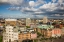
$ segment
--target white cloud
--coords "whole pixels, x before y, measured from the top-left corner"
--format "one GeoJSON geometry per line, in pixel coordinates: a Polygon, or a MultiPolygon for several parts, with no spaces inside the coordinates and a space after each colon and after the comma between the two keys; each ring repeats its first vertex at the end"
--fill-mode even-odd
{"type": "Polygon", "coordinates": [[[38,12],[38,11],[34,13],[39,14],[43,13],[45,12],[40,12],[42,11],[38,12]]]}
{"type": "Polygon", "coordinates": [[[57,9],[58,7],[57,8],[57,3],[53,3],[49,2],[48,4],[45,4],[39,7],[42,9],[45,9],[49,11],[53,11],[57,9]]]}
{"type": "Polygon", "coordinates": [[[22,0],[0,0],[1,3],[8,3],[14,5],[19,5],[24,1],[22,0]]]}
{"type": "Polygon", "coordinates": [[[26,8],[22,8],[21,11],[36,11],[39,10],[32,7],[30,8],[28,7],[24,7],[26,8]]]}
{"type": "Polygon", "coordinates": [[[52,16],[62,16],[59,14],[51,14],[53,15],[49,15],[52,16]]]}
{"type": "MultiPolygon", "coordinates": [[[[44,0],[31,1],[27,1],[27,2],[24,0],[0,0],[0,2],[4,3],[8,3],[12,5],[15,5],[13,6],[6,9],[13,10],[18,10],[22,12],[24,15],[24,13],[31,14],[43,14],[47,15],[50,14],[54,14],[50,16],[59,16],[59,13],[63,13],[58,11],[64,10],[64,8],[59,5],[60,4],[62,4],[64,0],[58,0],[58,3],[54,3],[56,2],[56,0],[52,0],[53,2],[46,3],[46,1],[44,0]],[[18,6],[14,6],[16,5],[20,5],[18,6]]],[[[43,17],[40,15],[36,16],[39,17],[43,17]]],[[[29,16],[25,16],[28,17],[29,17],[29,16]]],[[[22,16],[21,15],[21,17],[22,17],[22,16]]],[[[30,17],[31,17],[32,16],[30,16],[30,17]]]]}
{"type": "Polygon", "coordinates": [[[9,1],[7,0],[0,0],[0,2],[1,2],[5,3],[9,1]]]}
{"type": "Polygon", "coordinates": [[[38,5],[46,3],[44,0],[37,0],[39,1],[35,2],[36,4],[34,5],[38,6],[38,5]]]}
{"type": "Polygon", "coordinates": [[[37,0],[36,2],[32,1],[29,1],[29,5],[33,7],[39,6],[40,5],[46,3],[44,0],[37,0]]]}
{"type": "Polygon", "coordinates": [[[59,14],[55,14],[55,16],[62,16],[59,14]]]}
{"type": "Polygon", "coordinates": [[[35,4],[35,2],[33,1],[31,1],[30,0],[29,5],[33,7],[35,4]]]}
{"type": "Polygon", "coordinates": [[[19,10],[21,8],[19,7],[10,7],[6,9],[10,10],[19,10]]]}
{"type": "Polygon", "coordinates": [[[64,4],[64,0],[58,0],[58,3],[62,4],[63,2],[64,4]]]}
{"type": "Polygon", "coordinates": [[[63,17],[64,15],[64,14],[62,15],[63,17]]]}
{"type": "Polygon", "coordinates": [[[52,2],[56,2],[58,0],[52,0],[52,2]]]}

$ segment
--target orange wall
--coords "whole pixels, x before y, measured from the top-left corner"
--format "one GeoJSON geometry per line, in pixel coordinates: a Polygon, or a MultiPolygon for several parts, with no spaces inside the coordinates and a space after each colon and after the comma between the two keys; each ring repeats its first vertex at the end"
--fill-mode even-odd
{"type": "Polygon", "coordinates": [[[20,33],[18,37],[19,40],[28,39],[30,39],[30,33],[25,33],[27,34],[21,33],[20,33]]]}

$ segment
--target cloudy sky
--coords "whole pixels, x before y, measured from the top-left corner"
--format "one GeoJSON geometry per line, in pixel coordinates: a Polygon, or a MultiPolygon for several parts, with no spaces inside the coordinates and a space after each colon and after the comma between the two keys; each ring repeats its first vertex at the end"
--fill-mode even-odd
{"type": "Polygon", "coordinates": [[[42,17],[47,16],[49,18],[64,18],[64,0],[0,0],[0,18],[4,17],[5,18],[44,18],[42,17]]]}

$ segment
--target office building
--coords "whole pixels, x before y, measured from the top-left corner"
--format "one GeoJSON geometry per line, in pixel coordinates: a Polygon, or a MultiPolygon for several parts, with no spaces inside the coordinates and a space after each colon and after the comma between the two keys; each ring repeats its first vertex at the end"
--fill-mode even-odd
{"type": "Polygon", "coordinates": [[[26,26],[30,26],[31,22],[31,19],[30,18],[26,18],[26,26]]]}

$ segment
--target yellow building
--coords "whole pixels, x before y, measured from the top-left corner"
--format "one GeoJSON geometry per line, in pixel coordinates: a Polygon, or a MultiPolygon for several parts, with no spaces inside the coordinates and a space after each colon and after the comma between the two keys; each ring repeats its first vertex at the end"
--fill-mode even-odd
{"type": "Polygon", "coordinates": [[[23,33],[20,33],[18,36],[19,42],[22,42],[22,40],[28,39],[32,38],[30,36],[31,34],[27,32],[23,33]]]}
{"type": "Polygon", "coordinates": [[[5,25],[9,25],[16,26],[17,24],[17,20],[15,19],[5,19],[5,25]]]}
{"type": "Polygon", "coordinates": [[[46,30],[44,33],[44,37],[46,38],[50,38],[52,35],[52,30],[46,30]]]}

